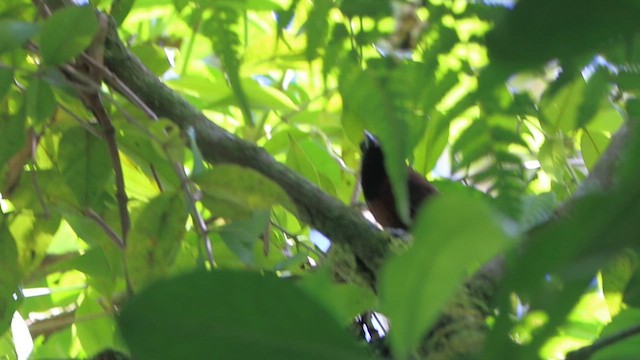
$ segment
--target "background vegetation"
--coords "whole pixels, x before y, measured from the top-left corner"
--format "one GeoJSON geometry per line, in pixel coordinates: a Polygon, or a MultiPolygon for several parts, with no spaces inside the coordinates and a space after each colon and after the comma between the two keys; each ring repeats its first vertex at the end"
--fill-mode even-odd
{"type": "Polygon", "coordinates": [[[474,358],[497,359],[636,359],[640,329],[640,136],[633,131],[640,111],[640,51],[637,24],[640,6],[631,0],[522,0],[518,1],[260,0],[106,0],[79,7],[65,1],[3,0],[0,11],[0,356],[16,358],[257,359],[474,358]],[[411,245],[374,228],[365,219],[358,185],[359,147],[365,128],[380,137],[401,213],[407,211],[404,165],[408,163],[435,183],[442,193],[422,210],[413,224],[411,245]]]}

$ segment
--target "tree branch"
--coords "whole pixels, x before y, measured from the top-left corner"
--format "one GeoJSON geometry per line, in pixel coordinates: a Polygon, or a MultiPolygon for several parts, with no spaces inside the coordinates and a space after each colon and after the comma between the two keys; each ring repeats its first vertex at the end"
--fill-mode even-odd
{"type": "MultiPolygon", "coordinates": [[[[356,211],[328,195],[297,173],[278,162],[263,149],[251,143],[242,140],[215,124],[189,103],[170,89],[145,67],[125,46],[119,38],[114,22],[110,21],[105,48],[105,64],[110,71],[148,107],[158,116],[168,118],[184,130],[190,127],[195,129],[197,143],[205,159],[213,163],[232,163],[256,170],[280,185],[289,195],[296,207],[297,215],[300,219],[321,232],[336,244],[345,245],[353,252],[359,263],[366,267],[360,274],[372,288],[376,287],[373,275],[377,273],[389,249],[389,240],[386,234],[372,226],[356,211]]],[[[111,80],[107,78],[107,82],[111,85],[111,80]]]]}

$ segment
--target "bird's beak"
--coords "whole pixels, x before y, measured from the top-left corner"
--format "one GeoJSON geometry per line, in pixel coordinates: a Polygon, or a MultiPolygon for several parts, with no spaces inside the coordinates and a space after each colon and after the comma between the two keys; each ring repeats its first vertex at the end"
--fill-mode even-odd
{"type": "Polygon", "coordinates": [[[379,146],[379,142],[377,138],[365,129],[364,134],[365,136],[363,141],[360,145],[361,149],[363,152],[370,148],[375,146],[379,146]]]}

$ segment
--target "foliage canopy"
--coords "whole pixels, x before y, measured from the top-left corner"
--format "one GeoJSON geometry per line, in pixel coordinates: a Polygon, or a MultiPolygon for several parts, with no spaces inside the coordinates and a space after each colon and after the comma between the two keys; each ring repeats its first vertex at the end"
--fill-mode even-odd
{"type": "Polygon", "coordinates": [[[522,0],[518,1],[262,0],[101,0],[79,7],[70,1],[6,0],[0,4],[0,268],[0,352],[6,359],[91,357],[114,350],[137,359],[212,358],[398,359],[421,358],[561,358],[630,359],[636,357],[640,318],[640,135],[634,131],[640,108],[640,46],[637,29],[640,7],[633,1],[522,0]],[[399,213],[408,221],[406,163],[432,180],[442,194],[423,208],[413,223],[411,244],[388,236],[364,220],[358,186],[359,146],[365,128],[380,138],[399,213]],[[355,318],[374,320],[355,329],[355,318]]]}

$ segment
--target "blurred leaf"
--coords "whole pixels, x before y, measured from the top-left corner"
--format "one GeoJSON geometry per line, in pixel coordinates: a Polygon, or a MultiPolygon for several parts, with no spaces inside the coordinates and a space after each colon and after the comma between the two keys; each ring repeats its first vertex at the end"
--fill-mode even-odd
{"type": "Polygon", "coordinates": [[[623,299],[624,303],[637,308],[640,308],[640,267],[638,267],[631,277],[623,294],[623,299]]]}
{"type": "Polygon", "coordinates": [[[336,188],[336,184],[339,180],[340,174],[340,170],[335,160],[328,154],[327,150],[323,148],[316,143],[308,140],[299,142],[292,137],[289,137],[289,151],[287,155],[287,165],[321,188],[332,196],[336,196],[337,192],[336,188]]]}
{"type": "Polygon", "coordinates": [[[632,2],[624,0],[616,0],[605,2],[598,0],[583,0],[578,7],[573,0],[520,0],[517,4],[491,32],[488,41],[489,54],[493,60],[519,69],[541,65],[554,58],[573,59],[592,53],[604,45],[605,41],[631,35],[636,28],[636,20],[640,14],[640,8],[632,2]]]}
{"type": "Polygon", "coordinates": [[[59,65],[68,61],[80,54],[91,44],[98,30],[98,23],[94,8],[90,6],[70,6],[56,11],[46,20],[43,26],[40,42],[40,50],[44,59],[47,64],[52,66],[59,65]]]}
{"type": "Polygon", "coordinates": [[[299,285],[301,289],[331,312],[335,319],[340,323],[346,326],[352,323],[354,317],[369,309],[376,307],[377,300],[374,294],[369,290],[355,284],[336,284],[331,273],[325,268],[321,268],[319,271],[304,277],[299,285]]]}
{"type": "Polygon", "coordinates": [[[11,220],[9,224],[9,230],[16,244],[19,257],[19,264],[23,274],[28,274],[38,266],[43,259],[57,229],[60,223],[60,217],[53,215],[45,216],[28,209],[23,209],[20,213],[15,215],[11,220]]]}
{"type": "MultiPolygon", "coordinates": [[[[638,352],[638,335],[636,332],[635,336],[630,336],[623,340],[602,348],[595,352],[590,359],[595,360],[632,360],[637,358],[638,352]]],[[[600,338],[602,339],[614,336],[624,331],[637,327],[640,322],[640,309],[627,309],[620,312],[602,331],[600,338]]]]}
{"type": "Polygon", "coordinates": [[[18,260],[18,251],[15,240],[9,231],[8,226],[8,218],[0,211],[0,253],[3,259],[0,263],[0,272],[2,275],[0,278],[0,334],[4,334],[6,330],[10,327],[12,317],[18,306],[18,302],[13,295],[19,291],[19,287],[22,280],[23,273],[18,260]]]}
{"type": "Polygon", "coordinates": [[[194,179],[203,192],[203,202],[216,216],[225,217],[239,217],[248,216],[255,211],[269,209],[276,204],[280,204],[291,211],[295,211],[295,207],[284,190],[268,178],[254,170],[236,165],[226,164],[222,165],[216,165],[214,169],[206,172],[194,179]]]}
{"type": "Polygon", "coordinates": [[[219,271],[193,273],[153,285],[128,302],[118,319],[121,331],[133,357],[153,359],[198,359],[209,358],[232,359],[351,359],[367,359],[366,352],[355,344],[348,333],[335,321],[329,313],[287,279],[279,279],[271,275],[217,270],[219,271]]]}
{"type": "Polygon", "coordinates": [[[130,48],[130,49],[133,54],[138,57],[151,72],[158,76],[162,75],[172,67],[163,48],[160,47],[153,44],[141,44],[130,48]]]}
{"type": "Polygon", "coordinates": [[[392,14],[390,0],[343,0],[340,5],[340,9],[344,15],[350,18],[361,16],[369,17],[377,19],[393,15],[392,14]]]}
{"type": "Polygon", "coordinates": [[[305,25],[305,30],[307,41],[305,52],[306,59],[310,62],[318,57],[320,50],[324,48],[326,39],[329,32],[329,28],[328,15],[334,4],[332,0],[316,0],[313,5],[308,14],[307,21],[305,25]]]}
{"type": "Polygon", "coordinates": [[[36,128],[41,128],[49,119],[53,115],[56,108],[57,104],[53,91],[48,83],[39,78],[33,78],[29,83],[26,92],[26,107],[27,114],[31,119],[36,128]]]}
{"type": "MultiPolygon", "coordinates": [[[[4,164],[23,148],[27,137],[26,134],[24,113],[20,112],[12,116],[4,115],[0,115],[0,134],[4,135],[3,144],[0,148],[0,170],[4,165],[4,164]]],[[[5,179],[1,179],[1,183],[3,183],[5,179]]],[[[5,176],[4,172],[0,175],[5,176]]],[[[0,190],[5,191],[1,187],[0,190]]]]}
{"type": "Polygon", "coordinates": [[[254,250],[256,242],[265,234],[269,222],[270,214],[270,210],[262,210],[254,213],[250,219],[235,220],[230,224],[223,226],[219,231],[221,237],[227,246],[247,265],[254,265],[254,250]]]}
{"type": "Polygon", "coordinates": [[[106,348],[113,348],[114,344],[114,332],[115,324],[113,320],[105,313],[105,309],[100,305],[97,299],[86,296],[76,311],[76,316],[81,319],[86,319],[75,324],[75,330],[77,333],[77,337],[84,351],[88,354],[95,354],[106,348]]]}
{"type": "Polygon", "coordinates": [[[20,48],[28,40],[38,33],[39,29],[39,25],[35,24],[18,21],[11,19],[2,19],[0,22],[0,54],[20,48]]]}
{"type": "Polygon", "coordinates": [[[246,124],[253,126],[253,116],[251,112],[247,94],[241,82],[240,73],[241,57],[239,53],[240,41],[238,32],[234,28],[237,24],[239,17],[238,11],[228,6],[223,5],[221,6],[214,6],[213,16],[207,20],[203,29],[206,35],[210,37],[213,49],[215,53],[220,59],[227,78],[238,102],[246,124]]]}
{"type": "Polygon", "coordinates": [[[5,68],[0,66],[0,102],[1,104],[7,94],[10,90],[13,84],[14,80],[14,72],[10,69],[5,68]]]}
{"type": "Polygon", "coordinates": [[[136,0],[121,0],[115,1],[112,5],[110,14],[113,17],[117,24],[122,24],[131,11],[134,4],[136,0]]]}
{"type": "Polygon", "coordinates": [[[587,169],[592,170],[594,166],[599,159],[602,153],[606,150],[608,145],[609,145],[610,139],[601,132],[597,131],[589,131],[585,128],[580,139],[580,145],[581,153],[587,169]]]}
{"type": "Polygon", "coordinates": [[[412,232],[416,243],[407,253],[395,257],[389,260],[383,270],[380,281],[380,287],[382,310],[390,319],[393,324],[393,330],[389,335],[393,352],[399,358],[406,358],[417,346],[424,333],[435,323],[442,308],[461,286],[472,269],[476,269],[508,246],[508,240],[489,207],[484,202],[461,191],[452,191],[445,197],[433,199],[419,213],[412,232]]]}
{"type": "Polygon", "coordinates": [[[604,294],[610,313],[614,316],[620,312],[623,300],[628,303],[628,299],[623,297],[627,288],[630,284],[635,273],[638,273],[640,262],[637,254],[631,250],[627,250],[604,267],[601,272],[602,290],[604,294]]]}
{"type": "Polygon", "coordinates": [[[165,192],[149,202],[138,216],[128,238],[125,254],[130,283],[136,289],[140,289],[159,279],[168,275],[185,232],[187,213],[185,201],[178,193],[165,192]]]}
{"type": "Polygon", "coordinates": [[[560,88],[559,91],[545,93],[540,103],[540,108],[545,117],[541,119],[544,125],[549,126],[551,133],[560,130],[567,132],[574,130],[578,127],[578,114],[585,100],[582,95],[584,94],[586,88],[586,84],[583,78],[579,77],[572,82],[560,88]]]}
{"type": "Polygon", "coordinates": [[[95,205],[102,195],[111,178],[113,172],[107,146],[103,139],[96,138],[96,137],[80,127],[72,127],[67,130],[60,141],[59,152],[59,160],[61,172],[66,182],[78,201],[83,206],[90,206],[95,205]]]}
{"type": "Polygon", "coordinates": [[[587,84],[584,90],[584,101],[579,105],[577,120],[577,127],[585,127],[593,118],[599,110],[599,108],[609,104],[608,97],[610,90],[609,77],[608,70],[602,68],[598,68],[587,81],[587,84]]]}

